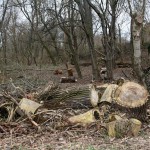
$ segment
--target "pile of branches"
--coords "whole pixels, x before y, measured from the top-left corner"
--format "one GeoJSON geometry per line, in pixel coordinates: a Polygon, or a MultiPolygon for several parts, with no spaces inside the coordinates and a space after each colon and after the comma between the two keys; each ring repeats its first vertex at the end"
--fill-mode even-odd
{"type": "MultiPolygon", "coordinates": [[[[13,91],[1,91],[0,98],[0,129],[1,133],[7,133],[7,126],[9,126],[15,130],[23,132],[26,123],[26,133],[32,128],[39,132],[44,130],[54,132],[54,130],[62,129],[70,127],[79,126],[89,127],[93,126],[102,129],[102,128],[108,131],[109,136],[115,136],[120,132],[125,135],[130,131],[133,135],[137,135],[138,131],[140,130],[141,124],[140,120],[132,119],[128,119],[124,113],[120,112],[119,113],[119,109],[112,112],[112,97],[114,90],[114,88],[118,88],[118,85],[114,84],[106,84],[98,86],[90,84],[88,85],[80,85],[75,87],[71,87],[63,89],[58,86],[52,82],[50,82],[42,89],[35,92],[26,93],[22,88],[15,86],[13,82],[11,82],[11,86],[13,87],[13,91]],[[136,132],[131,130],[136,127],[136,132]]],[[[142,109],[146,109],[144,106],[142,109]]]]}

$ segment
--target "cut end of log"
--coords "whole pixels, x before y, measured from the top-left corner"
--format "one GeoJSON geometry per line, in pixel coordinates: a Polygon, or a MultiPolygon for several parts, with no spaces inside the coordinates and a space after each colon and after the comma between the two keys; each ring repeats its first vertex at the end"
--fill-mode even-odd
{"type": "Polygon", "coordinates": [[[91,85],[90,99],[91,101],[92,106],[94,107],[98,105],[99,99],[98,93],[95,88],[94,85],[91,85]]]}
{"type": "Polygon", "coordinates": [[[26,98],[24,98],[20,101],[19,105],[20,109],[19,108],[17,112],[22,116],[23,116],[23,114],[21,110],[28,112],[26,113],[30,113],[34,114],[37,110],[38,108],[42,106],[43,105],[36,102],[26,98]]]}
{"type": "Polygon", "coordinates": [[[98,121],[96,120],[100,120],[100,111],[97,109],[94,109],[90,110],[82,114],[70,117],[68,120],[69,123],[74,124],[80,124],[82,126],[86,126],[92,123],[98,121]]]}

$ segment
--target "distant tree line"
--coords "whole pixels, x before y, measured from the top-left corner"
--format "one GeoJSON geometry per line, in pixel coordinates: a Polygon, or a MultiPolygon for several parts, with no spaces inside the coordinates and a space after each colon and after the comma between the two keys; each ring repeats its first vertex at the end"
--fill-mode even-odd
{"type": "Polygon", "coordinates": [[[141,38],[143,26],[144,25],[143,21],[149,18],[145,15],[149,7],[149,0],[80,0],[62,0],[58,1],[54,0],[3,0],[0,7],[1,15],[0,22],[1,42],[0,54],[1,64],[8,65],[11,63],[18,63],[28,65],[37,65],[45,64],[56,65],[60,63],[65,63],[69,61],[70,63],[74,64],[76,70],[79,78],[82,78],[82,74],[79,63],[87,58],[90,60],[92,67],[92,72],[94,79],[98,80],[100,79],[99,64],[104,59],[104,64],[107,69],[108,80],[112,80],[113,76],[113,70],[116,64],[116,60],[120,57],[120,62],[124,62],[123,58],[126,53],[126,49],[124,48],[130,41],[130,57],[132,58],[135,71],[138,76],[140,81],[144,82],[141,64],[141,38]],[[130,23],[129,33],[126,37],[122,33],[129,29],[124,25],[130,23]]]}

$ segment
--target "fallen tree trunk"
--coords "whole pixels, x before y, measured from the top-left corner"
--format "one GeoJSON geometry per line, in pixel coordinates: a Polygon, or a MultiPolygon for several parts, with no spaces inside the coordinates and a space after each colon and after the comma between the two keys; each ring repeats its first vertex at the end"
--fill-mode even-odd
{"type": "Polygon", "coordinates": [[[67,77],[61,77],[60,82],[61,83],[73,83],[77,82],[77,79],[75,77],[71,76],[67,77]]]}
{"type": "Polygon", "coordinates": [[[54,109],[61,108],[68,108],[66,107],[75,108],[90,108],[96,106],[99,100],[98,93],[95,89],[95,87],[91,84],[87,85],[84,85],[76,87],[72,87],[65,89],[60,89],[58,86],[54,85],[48,85],[44,90],[39,93],[37,98],[41,101],[41,99],[44,103],[45,107],[54,109]]]}

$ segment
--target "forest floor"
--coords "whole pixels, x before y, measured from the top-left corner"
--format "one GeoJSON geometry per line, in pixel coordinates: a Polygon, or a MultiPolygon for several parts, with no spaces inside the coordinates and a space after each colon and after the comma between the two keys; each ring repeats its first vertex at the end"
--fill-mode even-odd
{"type": "MultiPolygon", "coordinates": [[[[105,134],[101,134],[97,128],[82,128],[84,127],[76,128],[68,128],[57,130],[51,130],[51,127],[48,128],[39,133],[37,131],[33,126],[28,125],[21,123],[18,125],[14,124],[10,125],[0,122],[0,150],[11,150],[9,149],[18,150],[77,150],[121,150],[119,149],[126,150],[150,150],[150,125],[148,120],[148,123],[143,125],[142,129],[140,133],[137,137],[126,137],[119,139],[114,139],[110,138],[105,134]],[[2,133],[1,131],[7,131],[2,133]]],[[[92,78],[91,73],[91,66],[82,66],[81,70],[83,74],[83,79],[78,79],[77,83],[59,83],[61,77],[63,76],[67,77],[67,71],[65,65],[57,66],[46,66],[39,68],[34,66],[26,68],[19,66],[14,69],[6,68],[7,72],[7,76],[5,76],[5,82],[0,86],[0,90],[5,89],[5,85],[11,84],[6,79],[12,78],[15,85],[20,85],[26,88],[31,88],[36,91],[42,89],[49,81],[53,81],[54,83],[58,83],[60,87],[64,88],[72,86],[77,86],[91,83],[92,78]],[[54,75],[54,69],[62,69],[63,73],[62,75],[54,75]]],[[[114,79],[119,79],[117,78],[123,77],[129,80],[134,80],[133,74],[131,68],[117,68],[114,72],[114,79]]],[[[77,75],[73,67],[75,77],[77,77],[77,75]]],[[[104,80],[97,83],[100,84],[104,83],[104,80]]]]}

